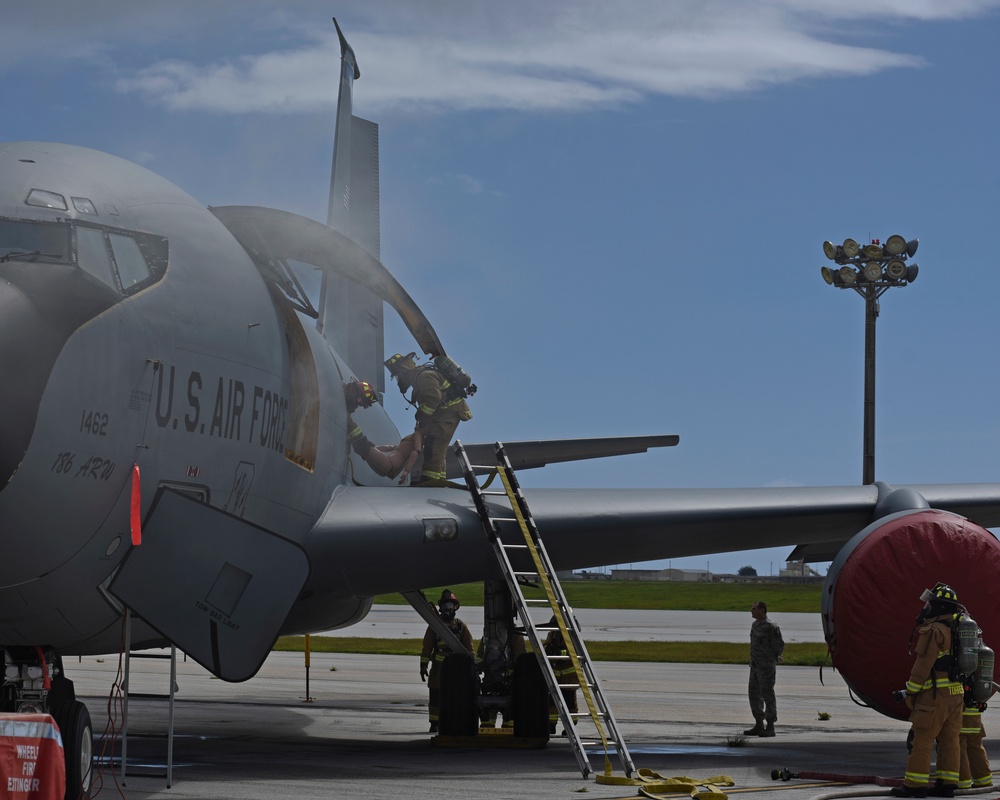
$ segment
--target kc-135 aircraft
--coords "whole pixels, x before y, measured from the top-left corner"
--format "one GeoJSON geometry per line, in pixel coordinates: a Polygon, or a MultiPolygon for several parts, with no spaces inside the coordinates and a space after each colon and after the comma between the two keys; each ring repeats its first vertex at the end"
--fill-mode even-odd
{"type": "MultiPolygon", "coordinates": [[[[360,75],[355,54],[340,33],[342,59],[328,225],[267,207],[207,208],[165,179],[115,156],[68,144],[21,142],[0,144],[0,494],[0,641],[5,665],[0,711],[51,711],[59,723],[67,752],[68,798],[87,794],[92,746],[91,720],[63,668],[63,656],[119,652],[126,606],[135,613],[134,648],[173,643],[222,679],[239,682],[255,675],[277,637],[349,626],[365,617],[374,595],[499,577],[496,562],[468,492],[448,487],[398,487],[349,451],[344,384],[354,376],[385,390],[382,316],[386,304],[401,316],[424,354],[445,353],[431,323],[379,260],[377,126],[352,114],[353,83],[360,75]],[[301,285],[303,267],[323,273],[323,289],[315,305],[301,285]]],[[[907,714],[891,697],[909,675],[907,644],[922,589],[947,581],[990,638],[1000,629],[1000,545],[986,527],[1000,525],[1000,484],[890,486],[882,482],[867,486],[680,490],[524,490],[552,561],[559,570],[789,544],[796,559],[832,561],[821,608],[834,665],[860,699],[892,717],[907,714]]],[[[676,437],[506,442],[515,468],[604,456],[677,443],[676,437]]],[[[397,443],[400,434],[380,403],[354,412],[353,419],[375,443],[397,443]]]]}

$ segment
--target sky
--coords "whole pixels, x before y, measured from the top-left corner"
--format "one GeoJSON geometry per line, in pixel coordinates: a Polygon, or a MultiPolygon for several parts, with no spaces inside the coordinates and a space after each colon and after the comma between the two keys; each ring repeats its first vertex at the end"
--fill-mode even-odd
{"type": "MultiPolygon", "coordinates": [[[[996,228],[1000,174],[997,155],[1000,0],[683,0],[556,3],[382,0],[278,3],[253,0],[38,0],[6,4],[0,34],[1,140],[57,141],[92,147],[141,163],[209,205],[264,205],[325,221],[339,62],[334,15],[358,57],[354,113],[380,124],[382,260],[424,310],[444,344],[480,387],[458,436],[466,442],[654,434],[679,434],[680,445],[645,454],[521,472],[524,487],[700,487],[847,486],[862,481],[864,302],[855,292],[826,285],[822,241],[919,238],[917,281],[884,294],[877,325],[876,478],[892,484],[1000,482],[1000,373],[994,347],[1000,270],[985,235],[996,228]]],[[[764,575],[776,572],[789,552],[782,548],[673,560],[669,565],[730,573],[747,564],[764,575]]],[[[388,320],[387,352],[418,349],[400,322],[388,320]]],[[[385,403],[400,429],[409,427],[411,414],[390,387],[385,403]]]]}

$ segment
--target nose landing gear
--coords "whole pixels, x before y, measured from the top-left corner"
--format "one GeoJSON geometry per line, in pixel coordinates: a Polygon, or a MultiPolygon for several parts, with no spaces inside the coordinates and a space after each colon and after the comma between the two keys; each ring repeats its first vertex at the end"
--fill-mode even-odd
{"type": "Polygon", "coordinates": [[[0,685],[0,713],[46,713],[52,716],[60,730],[65,761],[66,789],[65,800],[78,800],[89,798],[92,784],[93,754],[93,728],[88,708],[76,698],[72,681],[65,677],[60,656],[49,648],[11,647],[2,649],[4,665],[3,681],[0,685]]]}

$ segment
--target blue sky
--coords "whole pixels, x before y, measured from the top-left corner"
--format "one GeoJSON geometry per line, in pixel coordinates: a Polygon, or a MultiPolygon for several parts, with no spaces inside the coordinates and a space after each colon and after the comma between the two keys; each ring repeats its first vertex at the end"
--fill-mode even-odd
{"type": "MultiPolygon", "coordinates": [[[[996,228],[1000,174],[997,152],[1000,2],[908,0],[697,0],[653,2],[330,2],[38,0],[6,5],[0,35],[3,117],[0,139],[59,141],[93,147],[145,164],[208,204],[261,204],[325,220],[339,56],[330,16],[336,16],[357,54],[362,77],[355,85],[355,113],[380,123],[383,260],[423,308],[448,349],[481,386],[460,437],[471,441],[677,433],[682,443],[663,452],[524,472],[524,486],[731,487],[857,484],[861,479],[864,302],[855,293],[826,286],[820,275],[824,239],[920,238],[918,281],[883,296],[878,328],[876,477],[895,484],[1000,481],[995,307],[1000,273],[989,237],[996,228]]],[[[787,552],[783,549],[675,560],[673,566],[777,569],[787,552]]],[[[388,351],[415,349],[401,325],[389,325],[388,351]]],[[[410,417],[393,391],[386,404],[401,428],[410,417]]]]}

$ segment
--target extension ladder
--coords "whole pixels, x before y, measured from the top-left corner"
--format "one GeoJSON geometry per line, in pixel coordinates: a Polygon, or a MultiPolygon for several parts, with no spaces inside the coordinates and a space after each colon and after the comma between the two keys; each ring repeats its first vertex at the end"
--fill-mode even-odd
{"type": "Polygon", "coordinates": [[[585,746],[602,745],[605,757],[605,777],[610,777],[612,769],[609,753],[614,750],[627,777],[631,778],[636,770],[607,701],[580,633],[580,629],[560,585],[502,443],[495,443],[496,463],[489,465],[473,465],[459,440],[455,445],[455,452],[485,531],[494,549],[498,562],[547,684],[549,691],[584,778],[592,772],[585,746]],[[545,652],[542,634],[557,630],[561,632],[567,655],[550,655],[545,652]],[[503,485],[503,491],[485,491],[476,478],[476,470],[498,473],[503,485]],[[586,704],[587,711],[571,712],[562,693],[564,689],[581,689],[586,704]],[[544,590],[545,599],[526,598],[521,587],[537,581],[544,590]],[[586,718],[593,723],[597,738],[588,740],[582,737],[576,723],[586,718]],[[568,659],[571,663],[579,685],[560,682],[555,675],[566,668],[568,659]],[[532,608],[546,612],[546,623],[538,624],[531,617],[532,608]],[[487,503],[486,496],[499,497],[499,516],[487,503]],[[521,535],[510,535],[502,523],[515,523],[521,535]],[[549,625],[549,617],[555,617],[556,627],[549,625]]]}

